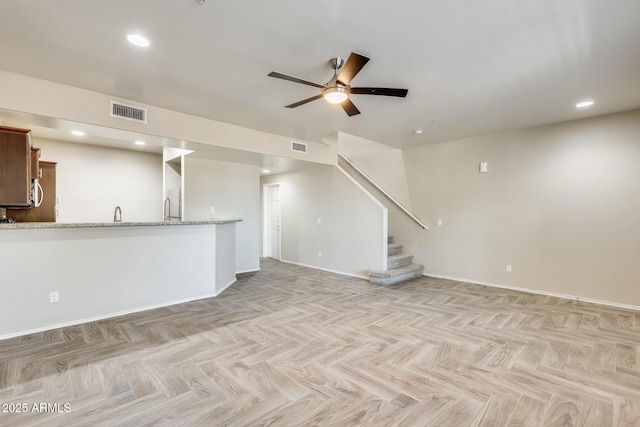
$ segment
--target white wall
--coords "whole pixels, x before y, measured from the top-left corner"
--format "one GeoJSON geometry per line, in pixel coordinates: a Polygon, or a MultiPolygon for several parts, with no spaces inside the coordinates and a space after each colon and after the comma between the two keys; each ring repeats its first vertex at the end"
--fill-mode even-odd
{"type": "Polygon", "coordinates": [[[281,205],[281,258],[285,261],[362,277],[368,277],[368,269],[382,269],[386,250],[386,209],[372,200],[334,166],[322,166],[288,173],[262,177],[262,184],[279,184],[281,205]]]}
{"type": "Polygon", "coordinates": [[[234,224],[213,225],[127,226],[78,228],[22,229],[0,229],[0,264],[2,275],[0,283],[0,339],[123,314],[214,296],[235,281],[234,259],[221,250],[234,245],[234,224]],[[59,292],[59,303],[49,304],[49,294],[54,291],[59,292]]]}
{"type": "Polygon", "coordinates": [[[215,286],[216,296],[236,281],[236,265],[237,261],[236,256],[236,225],[240,223],[231,223],[229,224],[222,224],[216,225],[215,238],[215,286]]]}
{"type": "Polygon", "coordinates": [[[259,166],[227,162],[209,159],[199,158],[188,155],[185,159],[185,166],[183,171],[185,182],[184,198],[185,202],[184,220],[205,220],[213,218],[239,218],[243,221],[236,223],[236,264],[237,272],[254,271],[259,270],[259,241],[260,183],[259,166]],[[212,206],[216,210],[213,214],[209,211],[212,206]]]}
{"type": "Polygon", "coordinates": [[[93,145],[34,138],[34,146],[41,148],[41,160],[57,162],[57,184],[56,189],[59,202],[58,208],[59,212],[58,222],[112,222],[115,206],[121,206],[123,221],[162,221],[162,182],[163,164],[161,155],[128,150],[116,149],[93,145]]]}
{"type": "Polygon", "coordinates": [[[404,154],[413,206],[420,217],[428,220],[431,232],[405,234],[403,243],[414,253],[417,262],[425,264],[425,274],[437,275],[624,304],[640,306],[640,264],[638,260],[640,245],[640,110],[547,126],[447,142],[406,150],[404,154]],[[480,174],[477,169],[480,161],[488,161],[488,173],[480,174]],[[513,273],[505,272],[507,263],[513,266],[513,273]],[[443,220],[443,226],[435,225],[438,218],[443,220]]]}

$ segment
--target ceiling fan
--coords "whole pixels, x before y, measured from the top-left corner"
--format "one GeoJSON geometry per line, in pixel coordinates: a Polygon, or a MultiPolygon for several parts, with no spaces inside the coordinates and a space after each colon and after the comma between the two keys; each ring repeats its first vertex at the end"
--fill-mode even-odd
{"type": "Polygon", "coordinates": [[[404,89],[369,87],[351,87],[350,82],[370,59],[356,53],[352,52],[346,62],[341,58],[333,58],[329,61],[334,71],[334,75],[331,80],[324,84],[320,84],[290,76],[274,71],[268,74],[269,76],[316,87],[321,89],[321,94],[314,96],[292,104],[285,106],[285,108],[294,108],[315,100],[322,98],[333,104],[340,104],[345,111],[350,116],[360,114],[360,112],[353,103],[350,98],[350,94],[378,95],[400,97],[406,97],[408,90],[404,89]]]}

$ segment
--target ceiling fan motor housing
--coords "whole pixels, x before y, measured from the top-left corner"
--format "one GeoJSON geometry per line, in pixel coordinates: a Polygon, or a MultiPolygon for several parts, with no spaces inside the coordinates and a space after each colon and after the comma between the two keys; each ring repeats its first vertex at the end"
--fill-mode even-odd
{"type": "Polygon", "coordinates": [[[337,58],[331,58],[329,61],[330,64],[333,69],[337,71],[337,70],[341,69],[344,64],[344,59],[339,57],[335,57],[337,58]]]}

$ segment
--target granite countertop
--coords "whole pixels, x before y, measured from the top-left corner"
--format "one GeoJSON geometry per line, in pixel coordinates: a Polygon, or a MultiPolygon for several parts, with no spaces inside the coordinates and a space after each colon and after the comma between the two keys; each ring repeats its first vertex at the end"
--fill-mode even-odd
{"type": "Polygon", "coordinates": [[[196,225],[223,224],[233,223],[242,221],[242,219],[214,219],[210,220],[182,221],[167,221],[145,222],[115,222],[93,223],[64,223],[42,222],[30,222],[4,223],[0,224],[0,229],[31,229],[54,228],[85,228],[108,227],[120,227],[143,226],[173,226],[196,225]]]}

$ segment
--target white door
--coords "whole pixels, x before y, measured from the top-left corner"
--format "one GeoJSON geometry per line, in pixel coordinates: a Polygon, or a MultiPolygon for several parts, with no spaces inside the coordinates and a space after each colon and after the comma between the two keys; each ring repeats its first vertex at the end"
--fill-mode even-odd
{"type": "Polygon", "coordinates": [[[281,219],[279,185],[269,185],[266,188],[266,243],[267,248],[266,256],[269,257],[280,260],[281,259],[280,236],[280,223],[281,219]]]}

